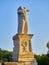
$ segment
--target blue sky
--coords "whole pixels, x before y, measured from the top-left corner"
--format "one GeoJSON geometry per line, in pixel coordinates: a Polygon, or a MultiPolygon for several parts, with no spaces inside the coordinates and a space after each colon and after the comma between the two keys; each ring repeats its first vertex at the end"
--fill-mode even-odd
{"type": "Polygon", "coordinates": [[[14,36],[17,32],[18,21],[17,17],[18,19],[17,14],[17,10],[19,6],[24,6],[29,9],[28,17],[29,21],[28,20],[29,24],[29,32],[30,34],[34,34],[33,38],[32,39],[32,48],[34,53],[38,54],[42,54],[47,53],[47,49],[48,50],[46,46],[46,45],[49,40],[49,0],[0,0],[0,48],[5,49],[11,51],[13,51],[13,39],[12,41],[13,34],[14,36]]]}

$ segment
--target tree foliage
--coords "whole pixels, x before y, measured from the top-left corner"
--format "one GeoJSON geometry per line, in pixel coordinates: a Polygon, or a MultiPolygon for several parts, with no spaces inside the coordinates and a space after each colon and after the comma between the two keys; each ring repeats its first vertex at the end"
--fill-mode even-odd
{"type": "Polygon", "coordinates": [[[35,55],[35,57],[38,63],[38,65],[49,65],[49,57],[45,54],[41,55],[43,56],[37,55],[35,55]]]}
{"type": "Polygon", "coordinates": [[[7,62],[8,60],[8,62],[12,61],[12,58],[13,52],[12,52],[5,50],[0,49],[0,62],[7,62]]]}

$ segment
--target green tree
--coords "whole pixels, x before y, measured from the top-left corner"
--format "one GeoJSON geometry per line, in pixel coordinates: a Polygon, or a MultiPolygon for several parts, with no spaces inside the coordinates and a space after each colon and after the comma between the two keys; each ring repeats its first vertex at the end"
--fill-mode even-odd
{"type": "Polygon", "coordinates": [[[0,62],[8,62],[12,61],[12,58],[13,52],[12,52],[5,50],[0,49],[0,62]]]}
{"type": "Polygon", "coordinates": [[[38,65],[49,65],[49,58],[46,56],[41,56],[41,58],[38,62],[38,65]]]}

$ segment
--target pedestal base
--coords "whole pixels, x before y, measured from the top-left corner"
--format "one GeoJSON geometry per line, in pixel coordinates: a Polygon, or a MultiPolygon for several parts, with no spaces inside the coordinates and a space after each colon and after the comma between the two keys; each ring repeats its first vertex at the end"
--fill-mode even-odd
{"type": "Polygon", "coordinates": [[[33,35],[34,34],[17,34],[14,36],[13,37],[14,46],[13,51],[14,53],[12,59],[13,57],[13,61],[17,62],[15,61],[22,61],[23,62],[24,61],[29,62],[30,60],[30,62],[34,61],[34,54],[32,53],[32,49],[31,45],[32,47],[31,43],[31,39],[33,35]]]}
{"type": "Polygon", "coordinates": [[[3,62],[5,63],[1,63],[1,65],[38,65],[33,62],[3,62]]]}

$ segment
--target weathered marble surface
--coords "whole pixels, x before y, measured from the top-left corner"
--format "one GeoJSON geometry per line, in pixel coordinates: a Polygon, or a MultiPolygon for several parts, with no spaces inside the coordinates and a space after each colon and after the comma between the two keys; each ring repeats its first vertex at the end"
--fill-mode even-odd
{"type": "Polygon", "coordinates": [[[13,56],[13,60],[16,61],[34,61],[35,60],[34,55],[32,52],[32,50],[31,39],[33,35],[31,34],[16,34],[13,38],[14,45],[13,52],[14,52],[13,56]]]}
{"type": "Polygon", "coordinates": [[[22,6],[18,8],[18,34],[24,34],[28,33],[28,11],[30,11],[26,8],[22,6]]]}

